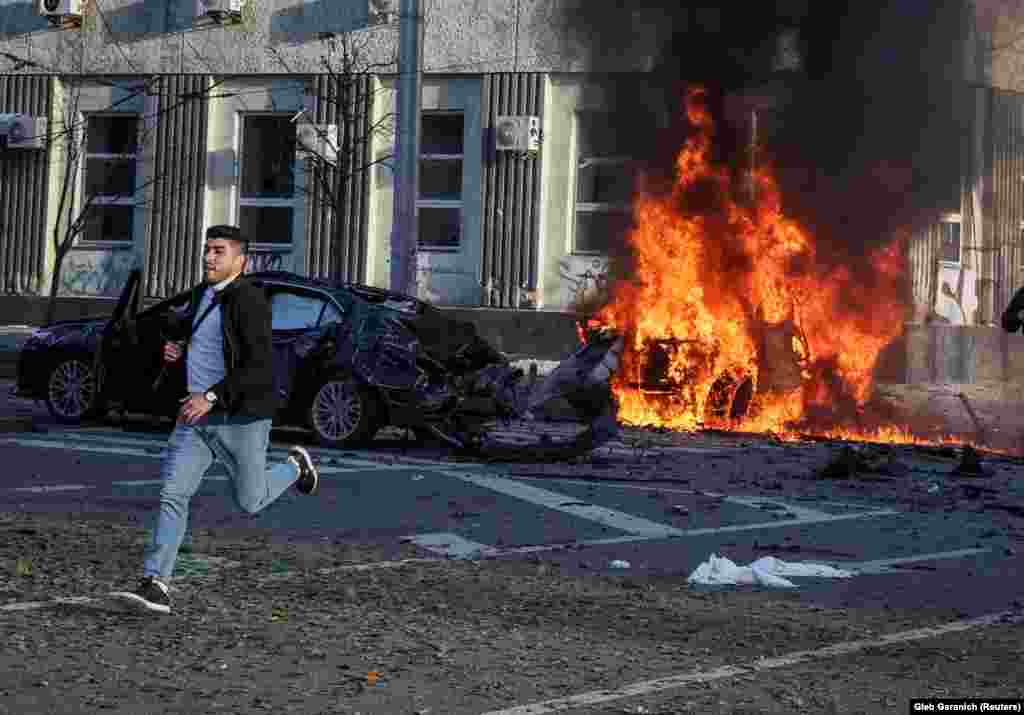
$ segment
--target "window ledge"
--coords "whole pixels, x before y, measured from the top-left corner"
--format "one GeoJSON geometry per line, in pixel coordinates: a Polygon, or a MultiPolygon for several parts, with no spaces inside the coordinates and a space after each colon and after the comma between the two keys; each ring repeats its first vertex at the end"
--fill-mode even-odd
{"type": "Polygon", "coordinates": [[[84,249],[112,249],[125,250],[135,248],[134,240],[109,240],[107,241],[81,241],[76,243],[71,250],[84,249]]]}

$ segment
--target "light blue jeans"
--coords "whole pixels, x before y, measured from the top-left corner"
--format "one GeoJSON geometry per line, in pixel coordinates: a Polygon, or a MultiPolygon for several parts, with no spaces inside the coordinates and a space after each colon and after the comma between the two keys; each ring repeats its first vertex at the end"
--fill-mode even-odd
{"type": "Polygon", "coordinates": [[[153,576],[165,580],[171,577],[179,550],[187,528],[189,503],[210,466],[217,460],[225,466],[231,479],[236,504],[244,511],[251,514],[257,513],[277,499],[300,476],[297,467],[289,462],[266,466],[266,459],[271,423],[271,419],[234,418],[216,412],[194,425],[177,424],[170,437],[161,469],[162,484],[158,517],[145,553],[144,576],[153,576]]]}

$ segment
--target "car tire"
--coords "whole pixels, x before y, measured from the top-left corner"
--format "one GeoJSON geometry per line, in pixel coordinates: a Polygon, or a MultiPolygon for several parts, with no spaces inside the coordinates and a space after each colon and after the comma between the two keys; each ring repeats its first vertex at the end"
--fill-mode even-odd
{"type": "Polygon", "coordinates": [[[308,421],[319,443],[329,447],[348,447],[367,442],[377,430],[376,402],[370,389],[350,376],[335,376],[324,382],[313,394],[308,411],[308,421]]]}
{"type": "Polygon", "coordinates": [[[62,424],[80,424],[85,421],[99,417],[103,411],[103,404],[98,388],[98,383],[91,357],[82,355],[71,355],[60,359],[51,370],[47,379],[46,396],[46,405],[52,416],[62,424]]]}

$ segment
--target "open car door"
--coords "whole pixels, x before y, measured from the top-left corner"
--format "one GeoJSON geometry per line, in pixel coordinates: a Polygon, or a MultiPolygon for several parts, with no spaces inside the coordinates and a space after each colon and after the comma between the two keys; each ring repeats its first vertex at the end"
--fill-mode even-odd
{"type": "Polygon", "coordinates": [[[130,330],[126,329],[138,311],[140,297],[141,269],[135,269],[131,272],[110,318],[102,330],[99,343],[94,356],[94,372],[99,382],[99,391],[104,400],[113,399],[118,400],[123,394],[118,381],[110,377],[118,372],[113,363],[120,362],[119,358],[125,350],[127,341],[131,341],[130,330]]]}

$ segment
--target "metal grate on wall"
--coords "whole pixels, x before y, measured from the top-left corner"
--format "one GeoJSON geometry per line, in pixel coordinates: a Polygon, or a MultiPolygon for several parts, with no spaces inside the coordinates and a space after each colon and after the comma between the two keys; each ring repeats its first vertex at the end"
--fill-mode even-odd
{"type": "Polygon", "coordinates": [[[144,290],[147,297],[166,297],[191,287],[201,279],[201,258],[204,200],[206,179],[209,78],[204,75],[166,75],[158,77],[152,91],[159,92],[153,136],[154,146],[154,170],[153,201],[148,220],[144,290]]]}
{"type": "Polygon", "coordinates": [[[539,73],[499,73],[486,75],[483,82],[483,116],[484,160],[482,190],[483,219],[481,280],[483,305],[508,308],[522,308],[526,294],[536,289],[539,236],[538,211],[540,192],[540,160],[534,156],[525,157],[513,152],[495,152],[493,134],[498,115],[530,115],[543,117],[543,75],[539,73]]]}
{"type": "MultiPolygon", "coordinates": [[[[45,246],[49,238],[46,225],[46,199],[48,192],[48,151],[20,149],[3,152],[0,156],[0,267],[0,291],[9,294],[36,294],[47,291],[49,287],[41,285],[44,269],[45,246]]],[[[0,113],[20,113],[38,117],[49,117],[52,86],[50,77],[41,75],[0,75],[0,113]]]]}
{"type": "Polygon", "coordinates": [[[991,149],[992,215],[992,241],[988,248],[992,253],[992,273],[990,277],[993,294],[993,316],[983,316],[984,319],[998,319],[1021,282],[1021,263],[1024,258],[1021,243],[1024,238],[1024,94],[992,89],[989,111],[991,135],[987,139],[991,149]]]}
{"type": "Polygon", "coordinates": [[[317,124],[333,124],[337,126],[337,164],[332,167],[312,159],[307,181],[310,199],[307,226],[306,273],[311,276],[337,279],[350,282],[366,282],[368,204],[370,173],[371,115],[373,86],[369,75],[332,74],[316,76],[312,81],[314,120],[317,124]]]}
{"type": "Polygon", "coordinates": [[[916,232],[910,239],[908,255],[908,266],[910,273],[910,282],[911,298],[914,305],[925,310],[926,314],[934,310],[936,304],[938,276],[941,257],[941,239],[940,228],[936,223],[916,232]]]}

